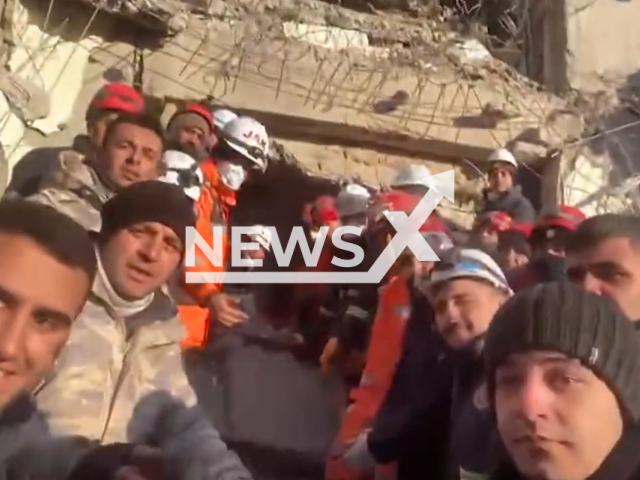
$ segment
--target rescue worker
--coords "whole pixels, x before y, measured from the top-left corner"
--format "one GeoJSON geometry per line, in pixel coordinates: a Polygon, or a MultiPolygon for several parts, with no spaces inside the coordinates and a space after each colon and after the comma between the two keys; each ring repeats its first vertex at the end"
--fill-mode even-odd
{"type": "Polygon", "coordinates": [[[431,178],[433,174],[426,165],[418,164],[409,164],[398,169],[394,178],[390,184],[391,189],[423,197],[432,186],[432,182],[431,178]]]}
{"type": "Polygon", "coordinates": [[[171,148],[177,148],[182,147],[187,149],[187,153],[195,154],[196,160],[203,160],[207,156],[210,146],[211,139],[214,129],[214,121],[212,113],[206,106],[198,103],[190,103],[175,113],[167,123],[167,136],[168,142],[171,148]]]}
{"type": "MultiPolygon", "coordinates": [[[[367,350],[364,369],[359,386],[353,389],[350,394],[351,404],[346,412],[328,460],[326,479],[341,480],[370,477],[372,472],[360,470],[349,466],[346,460],[353,448],[357,452],[391,385],[402,350],[406,321],[412,313],[412,297],[419,294],[417,287],[433,266],[433,262],[418,262],[410,249],[401,253],[388,274],[388,283],[380,289],[377,309],[367,350]]],[[[375,227],[386,248],[393,235],[393,228],[384,215],[383,211],[404,211],[408,216],[420,201],[420,197],[401,192],[390,192],[381,196],[376,207],[379,214],[378,223],[375,227]]],[[[428,219],[420,231],[429,231],[431,224],[428,219]]]]}
{"type": "Polygon", "coordinates": [[[223,135],[224,126],[231,121],[236,119],[239,116],[230,110],[226,109],[219,109],[212,111],[213,127],[213,131],[210,137],[209,149],[212,150],[215,148],[222,139],[223,135]]]}
{"type": "Polygon", "coordinates": [[[503,148],[498,148],[487,158],[489,187],[483,191],[483,206],[479,213],[494,211],[502,211],[507,213],[515,223],[534,222],[536,214],[531,202],[523,196],[521,187],[515,183],[518,166],[515,158],[511,152],[503,148]]]}
{"type": "Polygon", "coordinates": [[[634,323],[637,329],[640,329],[640,220],[636,215],[616,214],[607,214],[588,218],[579,225],[567,249],[568,275],[569,279],[592,293],[610,297],[634,323]]]}
{"type": "Polygon", "coordinates": [[[164,148],[163,131],[159,123],[152,117],[136,114],[122,114],[110,123],[104,135],[102,146],[92,158],[81,158],[74,154],[62,158],[59,167],[43,183],[41,191],[28,198],[30,200],[49,205],[66,214],[82,225],[87,230],[95,232],[100,231],[100,212],[102,205],[120,189],[134,183],[158,178],[162,170],[162,156],[164,148]]]}
{"type": "Polygon", "coordinates": [[[510,229],[512,225],[512,219],[507,213],[499,211],[493,211],[479,214],[476,218],[472,234],[479,247],[491,253],[496,252],[498,247],[500,233],[510,229]]]}
{"type": "Polygon", "coordinates": [[[531,247],[529,243],[529,237],[534,225],[526,224],[517,224],[499,234],[498,251],[499,262],[504,271],[508,271],[526,265],[529,261],[531,257],[531,247]]]}
{"type": "Polygon", "coordinates": [[[221,478],[248,479],[252,478],[235,455],[228,450],[202,411],[188,408],[195,405],[196,398],[184,372],[178,343],[184,332],[173,303],[160,289],[179,266],[184,254],[186,227],[196,224],[192,203],[179,187],[158,181],[148,181],[129,186],[113,197],[102,209],[102,226],[96,245],[98,272],[88,301],[71,331],[70,339],[54,370],[36,394],[38,407],[47,417],[54,433],[78,435],[104,443],[127,442],[157,445],[166,454],[174,455],[173,466],[181,469],[180,477],[189,478],[189,472],[204,480],[221,478]]]}
{"type": "MultiPolygon", "coordinates": [[[[438,384],[429,384],[436,396],[432,397],[430,407],[436,411],[421,412],[426,417],[414,419],[414,433],[408,437],[413,441],[423,440],[433,444],[430,430],[435,426],[430,424],[441,412],[439,395],[450,396],[442,390],[447,384],[451,390],[450,431],[440,441],[449,441],[450,448],[447,456],[448,472],[437,478],[460,479],[465,480],[490,473],[498,458],[499,452],[492,436],[497,437],[486,399],[482,359],[481,354],[483,338],[497,310],[506,300],[511,293],[503,273],[497,264],[484,252],[472,249],[450,251],[448,257],[436,264],[431,276],[430,293],[435,314],[435,327],[448,346],[447,356],[452,363],[453,371],[449,371],[446,366],[432,366],[452,374],[448,381],[437,372],[431,372],[430,376],[438,380],[438,384]]],[[[348,460],[355,464],[366,465],[374,460],[378,446],[373,441],[373,448],[368,440],[360,445],[359,451],[351,451],[348,460]]],[[[432,457],[429,471],[442,471],[441,458],[432,457]]],[[[396,448],[411,450],[419,447],[404,443],[396,448]]]]}
{"type": "Polygon", "coordinates": [[[12,192],[23,197],[27,197],[37,193],[43,180],[55,170],[60,162],[69,157],[77,157],[78,161],[84,157],[91,158],[102,146],[105,133],[108,125],[121,113],[142,114],[145,108],[144,97],[130,85],[121,83],[107,84],[99,90],[90,102],[85,115],[87,136],[81,135],[76,137],[72,148],[43,148],[35,149],[26,154],[13,168],[10,183],[7,188],[7,192],[12,192]]]}
{"type": "MultiPolygon", "coordinates": [[[[451,401],[451,380],[453,376],[453,366],[446,352],[446,346],[441,336],[435,330],[433,309],[429,299],[429,281],[415,290],[411,303],[411,314],[406,323],[402,352],[391,386],[377,415],[372,429],[366,437],[366,445],[377,464],[394,466],[385,468],[384,476],[380,478],[381,468],[377,468],[376,478],[406,480],[421,479],[426,471],[434,478],[446,478],[448,471],[449,441],[451,401]]],[[[441,232],[429,232],[423,235],[441,261],[447,258],[454,245],[450,237],[441,232]]],[[[430,270],[433,276],[434,268],[440,262],[436,262],[430,270]]]]}
{"type": "Polygon", "coordinates": [[[175,185],[181,188],[187,197],[189,197],[195,204],[201,196],[204,183],[204,177],[198,162],[194,158],[183,152],[175,150],[167,150],[163,156],[163,160],[165,172],[158,180],[175,185]]]}
{"type": "MultiPolygon", "coordinates": [[[[377,303],[377,284],[363,284],[335,285],[332,301],[324,305],[331,317],[333,324],[332,331],[320,358],[320,363],[324,371],[339,370],[349,384],[356,386],[362,371],[369,334],[377,303]]],[[[364,252],[364,258],[359,265],[351,268],[335,268],[339,271],[354,271],[367,272],[373,263],[372,251],[367,232],[368,213],[371,196],[367,189],[357,184],[347,184],[339,193],[335,201],[340,225],[360,228],[360,234],[346,234],[341,237],[343,241],[360,246],[364,252]]],[[[341,250],[334,249],[336,256],[342,258],[341,250]]]]}
{"type": "Polygon", "coordinates": [[[449,348],[454,367],[452,391],[451,429],[450,438],[449,478],[454,480],[471,478],[475,475],[491,473],[498,456],[496,437],[492,418],[489,413],[484,380],[484,367],[481,355],[485,335],[498,309],[508,298],[512,292],[500,267],[486,253],[471,249],[464,249],[457,252],[453,250],[450,258],[437,263],[432,274],[430,287],[435,316],[435,326],[449,348]]]}
{"type": "MultiPolygon", "coordinates": [[[[209,157],[200,163],[206,185],[195,205],[197,214],[196,230],[209,245],[213,245],[213,226],[222,226],[226,230],[230,211],[236,204],[236,193],[249,177],[266,172],[269,141],[266,130],[262,124],[248,117],[239,117],[226,124],[223,130],[223,141],[218,143],[209,157]]],[[[186,283],[183,276],[182,288],[185,294],[178,301],[181,316],[187,329],[187,335],[181,345],[186,349],[202,350],[206,345],[212,322],[223,327],[230,327],[245,320],[248,316],[240,309],[238,300],[222,291],[221,282],[186,283]]],[[[229,243],[225,232],[221,265],[215,266],[197,246],[196,248],[196,265],[192,267],[185,267],[183,273],[223,273],[227,263],[229,243]]]]}
{"type": "Polygon", "coordinates": [[[531,232],[529,240],[532,252],[532,261],[523,267],[508,272],[508,280],[515,292],[540,282],[553,281],[566,278],[567,263],[565,258],[565,250],[567,245],[571,240],[577,227],[584,218],[584,214],[575,207],[567,205],[560,205],[555,213],[545,214],[538,221],[531,232]]]}
{"type": "Polygon", "coordinates": [[[636,454],[640,443],[640,344],[632,326],[622,312],[609,299],[598,296],[565,282],[542,284],[518,294],[501,308],[489,329],[484,350],[489,401],[506,453],[504,462],[490,478],[494,480],[527,480],[550,479],[601,480],[609,479],[640,480],[640,457],[636,454]]]}

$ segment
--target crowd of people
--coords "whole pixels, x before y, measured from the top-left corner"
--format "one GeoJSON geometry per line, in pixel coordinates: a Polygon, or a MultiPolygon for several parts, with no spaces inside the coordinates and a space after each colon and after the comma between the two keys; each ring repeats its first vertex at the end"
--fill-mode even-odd
{"type": "MultiPolygon", "coordinates": [[[[271,143],[266,128],[254,119],[194,102],[177,111],[165,127],[146,111],[144,98],[128,84],[107,84],[94,96],[86,115],[86,132],[71,146],[47,155],[32,152],[17,164],[0,206],[0,478],[41,480],[267,480],[478,480],[640,480],[640,369],[640,217],[612,213],[587,218],[577,207],[559,204],[553,212],[537,213],[518,185],[518,162],[509,151],[500,147],[486,161],[487,186],[470,232],[457,227],[434,211],[419,230],[440,261],[420,261],[409,247],[400,253],[380,284],[227,285],[223,277],[229,266],[231,235],[222,241],[222,262],[214,262],[196,245],[194,265],[185,265],[188,226],[214,246],[214,226],[228,230],[239,190],[266,173],[271,143]],[[261,398],[246,399],[235,377],[269,390],[282,388],[236,352],[244,348],[258,349],[257,362],[277,375],[296,377],[294,388],[307,388],[301,378],[308,373],[340,386],[331,403],[340,412],[334,428],[320,421],[313,429],[329,431],[332,441],[320,447],[320,458],[305,455],[305,441],[277,442],[296,421],[293,410],[263,422],[261,398]],[[304,366],[299,377],[285,373],[286,362],[304,366]],[[210,389],[232,386],[210,402],[210,389]]],[[[292,265],[297,270],[366,272],[397,233],[389,219],[390,212],[410,214],[433,185],[433,176],[424,164],[400,167],[391,184],[377,191],[354,183],[343,186],[339,193],[310,199],[299,218],[310,243],[322,242],[316,265],[292,265]],[[341,267],[339,260],[353,257],[332,234],[341,226],[358,226],[361,233],[341,238],[362,248],[365,258],[357,267],[341,267]]],[[[255,224],[244,240],[255,248],[241,251],[246,259],[263,260],[271,255],[271,229],[255,224]]],[[[309,393],[300,410],[314,404],[318,395],[309,393]]]]}

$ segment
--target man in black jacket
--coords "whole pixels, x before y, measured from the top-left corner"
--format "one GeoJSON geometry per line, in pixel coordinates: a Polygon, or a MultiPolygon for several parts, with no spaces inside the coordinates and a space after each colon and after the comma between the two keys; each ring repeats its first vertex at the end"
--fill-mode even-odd
{"type": "Polygon", "coordinates": [[[487,160],[489,167],[488,175],[489,186],[483,193],[483,207],[479,213],[498,211],[506,212],[516,223],[530,223],[534,222],[536,214],[531,202],[523,194],[520,186],[515,184],[518,165],[513,154],[503,147],[494,151],[487,160]]]}
{"type": "Polygon", "coordinates": [[[500,437],[509,457],[498,469],[492,478],[496,480],[633,480],[640,479],[640,431],[637,423],[640,418],[640,341],[622,311],[607,298],[595,295],[568,282],[542,284],[521,292],[504,305],[497,314],[488,332],[484,350],[489,402],[494,410],[500,437]]]}
{"type": "Polygon", "coordinates": [[[431,275],[430,292],[433,303],[433,311],[425,300],[420,310],[422,317],[409,324],[405,340],[405,351],[391,389],[374,427],[367,440],[367,450],[379,464],[398,460],[398,479],[403,480],[423,478],[458,479],[490,472],[495,458],[492,437],[496,433],[483,393],[483,366],[481,356],[482,339],[494,314],[510,293],[504,274],[496,263],[484,252],[474,249],[450,250],[436,265],[431,275]],[[415,359],[406,357],[409,352],[419,357],[415,359]]]}

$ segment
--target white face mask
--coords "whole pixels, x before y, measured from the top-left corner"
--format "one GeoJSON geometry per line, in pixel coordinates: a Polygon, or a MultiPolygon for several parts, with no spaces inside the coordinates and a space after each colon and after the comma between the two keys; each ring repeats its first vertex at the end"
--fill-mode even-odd
{"type": "Polygon", "coordinates": [[[239,190],[246,179],[246,172],[242,167],[225,161],[222,161],[217,164],[218,171],[220,175],[222,183],[232,190],[235,191],[239,190]]]}

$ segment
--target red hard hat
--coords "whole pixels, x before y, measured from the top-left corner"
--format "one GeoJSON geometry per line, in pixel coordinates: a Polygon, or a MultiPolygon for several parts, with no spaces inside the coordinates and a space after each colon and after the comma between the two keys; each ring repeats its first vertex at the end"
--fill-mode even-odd
{"type": "Polygon", "coordinates": [[[528,238],[529,238],[534,227],[535,226],[531,223],[516,223],[518,224],[513,224],[509,230],[513,231],[517,231],[522,233],[528,238]]]}
{"type": "Polygon", "coordinates": [[[563,228],[572,231],[576,231],[577,227],[586,217],[580,209],[576,207],[568,205],[559,205],[557,213],[546,215],[540,218],[534,228],[534,230],[541,230],[551,228],[563,228]]]}
{"type": "Polygon", "coordinates": [[[338,212],[335,206],[335,201],[334,197],[328,196],[320,196],[314,201],[306,205],[303,211],[303,218],[307,224],[312,225],[314,222],[314,214],[322,223],[336,221],[339,219],[338,212]]]}
{"type": "Polygon", "coordinates": [[[199,103],[192,103],[186,105],[184,109],[176,113],[174,117],[182,113],[194,113],[204,118],[212,132],[214,128],[214,122],[213,115],[210,109],[203,105],[199,103]]]}
{"type": "MultiPolygon", "coordinates": [[[[408,215],[410,215],[420,202],[422,198],[417,195],[401,191],[393,190],[379,194],[374,202],[374,221],[379,222],[387,219],[382,212],[389,211],[401,211],[408,215]]],[[[420,228],[419,232],[447,232],[446,226],[437,213],[433,212],[427,219],[420,228]]]]}
{"type": "Polygon", "coordinates": [[[402,191],[392,190],[381,194],[374,200],[374,207],[378,211],[376,211],[378,219],[384,218],[383,213],[385,211],[401,211],[409,215],[415,208],[421,200],[419,196],[402,191]]]}
{"type": "Polygon", "coordinates": [[[104,110],[131,113],[140,113],[144,111],[145,105],[144,99],[141,94],[130,85],[122,83],[111,83],[104,86],[96,93],[89,105],[89,110],[104,110]]]}
{"type": "Polygon", "coordinates": [[[513,221],[511,217],[508,213],[501,211],[491,211],[480,215],[476,221],[476,228],[482,227],[488,224],[497,232],[502,232],[510,229],[513,225],[513,221]]]}

